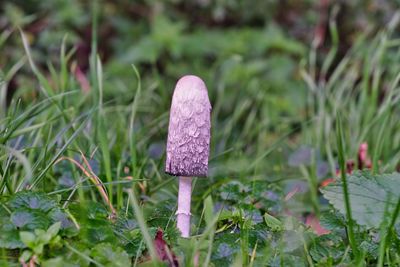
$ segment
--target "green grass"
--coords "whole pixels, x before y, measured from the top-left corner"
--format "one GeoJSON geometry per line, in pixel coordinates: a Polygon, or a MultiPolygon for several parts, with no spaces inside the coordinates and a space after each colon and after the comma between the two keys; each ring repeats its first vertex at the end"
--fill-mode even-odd
{"type": "Polygon", "coordinates": [[[400,263],[399,200],[385,199],[388,203],[380,227],[372,227],[360,224],[352,193],[348,186],[349,176],[346,172],[346,159],[356,160],[360,144],[367,141],[372,164],[371,175],[395,172],[400,162],[400,88],[399,39],[394,35],[399,14],[377,33],[362,33],[356,36],[351,48],[342,57],[338,57],[340,42],[334,8],[329,21],[331,45],[327,53],[296,40],[274,25],[263,28],[240,27],[234,30],[218,28],[207,31],[200,27],[188,32],[185,25],[161,15],[153,21],[148,33],[137,25],[132,29],[142,34],[127,50],[119,49],[111,59],[102,58],[101,49],[100,4],[95,2],[90,16],[92,29],[91,52],[87,59],[89,66],[86,77],[90,85],[90,91],[84,91],[71,66],[78,63],[73,37],[64,33],[52,55],[44,59],[23,27],[14,27],[0,36],[0,48],[10,49],[10,42],[19,56],[2,67],[0,74],[0,210],[0,232],[5,233],[0,239],[0,265],[16,266],[23,251],[33,251],[41,266],[55,266],[56,261],[83,266],[124,266],[125,259],[134,266],[159,265],[157,250],[152,242],[158,228],[163,230],[165,239],[183,266],[357,266],[396,266],[400,263]],[[198,75],[206,81],[213,107],[209,178],[195,180],[192,208],[192,238],[180,239],[175,224],[177,180],[164,174],[165,147],[170,103],[175,83],[180,76],[191,73],[198,75]],[[320,190],[321,180],[337,176],[336,169],[341,171],[345,212],[341,212],[324,200],[320,190]],[[60,239],[46,242],[43,253],[36,251],[41,244],[37,239],[32,247],[21,244],[20,231],[47,230],[60,217],[65,224],[57,235],[60,239]],[[308,214],[315,214],[324,228],[332,232],[318,237],[305,221],[308,214]],[[289,164],[290,158],[303,146],[308,147],[309,156],[301,154],[296,164],[289,164]],[[10,87],[15,76],[19,85],[11,99],[7,100],[6,90],[10,87]],[[325,174],[320,176],[318,168],[324,164],[329,167],[325,174]],[[29,207],[36,201],[43,205],[39,208],[29,207]],[[273,217],[273,224],[264,217],[266,213],[273,217]]]}

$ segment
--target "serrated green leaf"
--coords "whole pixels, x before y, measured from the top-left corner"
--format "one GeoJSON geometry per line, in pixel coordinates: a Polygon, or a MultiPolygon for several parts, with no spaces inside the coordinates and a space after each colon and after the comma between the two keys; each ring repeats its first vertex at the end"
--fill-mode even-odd
{"type": "Polygon", "coordinates": [[[329,234],[321,236],[314,239],[312,244],[310,248],[310,256],[316,261],[322,263],[326,263],[330,261],[334,261],[335,262],[340,260],[343,256],[346,247],[342,241],[337,235],[333,234],[329,234]]]}
{"type": "Polygon", "coordinates": [[[365,240],[361,242],[360,247],[366,254],[367,255],[373,258],[378,258],[379,254],[379,244],[377,243],[375,243],[370,240],[365,240]]]}
{"type": "MultiPolygon", "coordinates": [[[[378,228],[380,225],[384,216],[390,216],[395,206],[397,201],[400,197],[400,174],[398,173],[376,175],[374,176],[366,172],[356,172],[347,178],[352,214],[353,218],[358,224],[373,228],[378,228]],[[388,210],[388,214],[384,213],[388,210]]],[[[325,198],[337,209],[343,214],[346,214],[343,197],[343,191],[341,182],[328,185],[321,190],[325,198]]]]}
{"type": "Polygon", "coordinates": [[[142,253],[146,248],[140,229],[134,229],[127,233],[124,233],[123,238],[120,239],[121,244],[123,245],[126,252],[131,256],[141,255],[142,253]]]}
{"type": "Polygon", "coordinates": [[[110,225],[107,221],[99,220],[87,220],[81,229],[79,234],[85,241],[86,242],[90,244],[97,244],[103,242],[107,242],[114,243],[116,240],[114,233],[110,225]]]}
{"type": "Polygon", "coordinates": [[[168,224],[175,213],[175,210],[176,202],[170,201],[164,201],[160,203],[158,203],[160,204],[153,207],[152,207],[148,210],[149,214],[147,217],[147,222],[149,227],[159,227],[163,228],[168,224]]]}
{"type": "Polygon", "coordinates": [[[49,226],[50,220],[43,211],[39,210],[33,210],[25,208],[20,208],[12,213],[11,216],[11,221],[16,227],[20,228],[33,230],[36,229],[45,229],[49,226]]]}
{"type": "Polygon", "coordinates": [[[328,230],[333,231],[340,231],[340,230],[344,231],[346,227],[345,219],[344,216],[337,211],[335,210],[331,210],[329,211],[325,211],[321,213],[320,219],[320,223],[322,227],[328,230]]]}
{"type": "Polygon", "coordinates": [[[246,196],[250,189],[242,183],[238,181],[231,181],[220,188],[221,194],[220,192],[220,197],[225,200],[237,200],[242,198],[246,196]]]}
{"type": "Polygon", "coordinates": [[[44,212],[47,212],[56,207],[57,205],[56,201],[55,201],[49,197],[44,193],[40,192],[25,191],[21,191],[12,196],[8,203],[11,209],[19,209],[23,208],[36,210],[34,209],[36,209],[40,210],[44,212]]]}
{"type": "Polygon", "coordinates": [[[228,231],[221,232],[223,233],[216,234],[213,247],[213,250],[211,258],[213,262],[219,266],[230,266],[231,261],[232,261],[235,254],[240,251],[240,235],[237,233],[235,233],[228,231]]]}
{"type": "Polygon", "coordinates": [[[74,204],[69,207],[69,209],[72,213],[78,220],[95,219],[95,220],[106,219],[108,218],[109,214],[106,208],[102,203],[90,201],[86,201],[78,204],[74,204]]]}

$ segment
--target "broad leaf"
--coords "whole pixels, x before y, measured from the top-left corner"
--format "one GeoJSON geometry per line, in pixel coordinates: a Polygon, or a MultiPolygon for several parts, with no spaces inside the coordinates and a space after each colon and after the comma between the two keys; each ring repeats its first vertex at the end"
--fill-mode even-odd
{"type": "Polygon", "coordinates": [[[61,222],[57,222],[52,225],[51,225],[47,231],[48,235],[49,233],[51,237],[55,237],[58,233],[60,229],[61,225],[61,222]]]}
{"type": "MultiPolygon", "coordinates": [[[[384,216],[392,216],[394,208],[400,196],[400,173],[373,175],[367,172],[357,172],[347,177],[347,180],[352,213],[353,219],[357,221],[358,224],[373,228],[378,228],[383,220],[384,216]]],[[[344,215],[346,214],[343,193],[342,182],[328,185],[321,190],[327,200],[344,215]]]]}
{"type": "Polygon", "coordinates": [[[22,191],[21,191],[12,196],[13,197],[9,200],[8,205],[13,209],[27,208],[28,209],[36,209],[40,210],[44,212],[48,212],[49,211],[57,206],[57,202],[49,197],[44,193],[40,192],[22,191]]]}
{"type": "Polygon", "coordinates": [[[23,208],[18,210],[17,210],[11,214],[11,221],[16,227],[21,228],[33,230],[36,229],[47,229],[50,223],[50,220],[44,212],[40,210],[31,210],[29,209],[23,208]]]}
{"type": "Polygon", "coordinates": [[[35,244],[36,238],[35,234],[34,234],[30,232],[26,232],[24,231],[19,233],[21,241],[27,246],[31,248],[33,248],[35,244]]]}

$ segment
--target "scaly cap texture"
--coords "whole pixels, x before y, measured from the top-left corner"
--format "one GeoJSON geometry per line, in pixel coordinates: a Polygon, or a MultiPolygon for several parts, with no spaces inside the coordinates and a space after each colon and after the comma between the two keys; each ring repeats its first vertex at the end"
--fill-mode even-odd
{"type": "Polygon", "coordinates": [[[211,105],[208,96],[207,88],[204,83],[198,76],[188,75],[181,78],[177,83],[174,92],[171,105],[167,144],[165,172],[175,176],[185,176],[189,177],[196,176],[207,176],[210,140],[210,131],[211,125],[210,121],[211,105]]]}

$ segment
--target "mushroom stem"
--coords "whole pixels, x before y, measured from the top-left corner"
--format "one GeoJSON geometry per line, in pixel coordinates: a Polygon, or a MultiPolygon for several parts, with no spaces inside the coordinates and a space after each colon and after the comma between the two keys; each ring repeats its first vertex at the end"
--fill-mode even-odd
{"type": "Polygon", "coordinates": [[[178,208],[176,213],[177,217],[177,227],[180,231],[182,237],[187,238],[190,236],[190,219],[191,215],[190,211],[191,201],[191,191],[192,177],[179,177],[179,181],[178,204],[178,208]]]}

